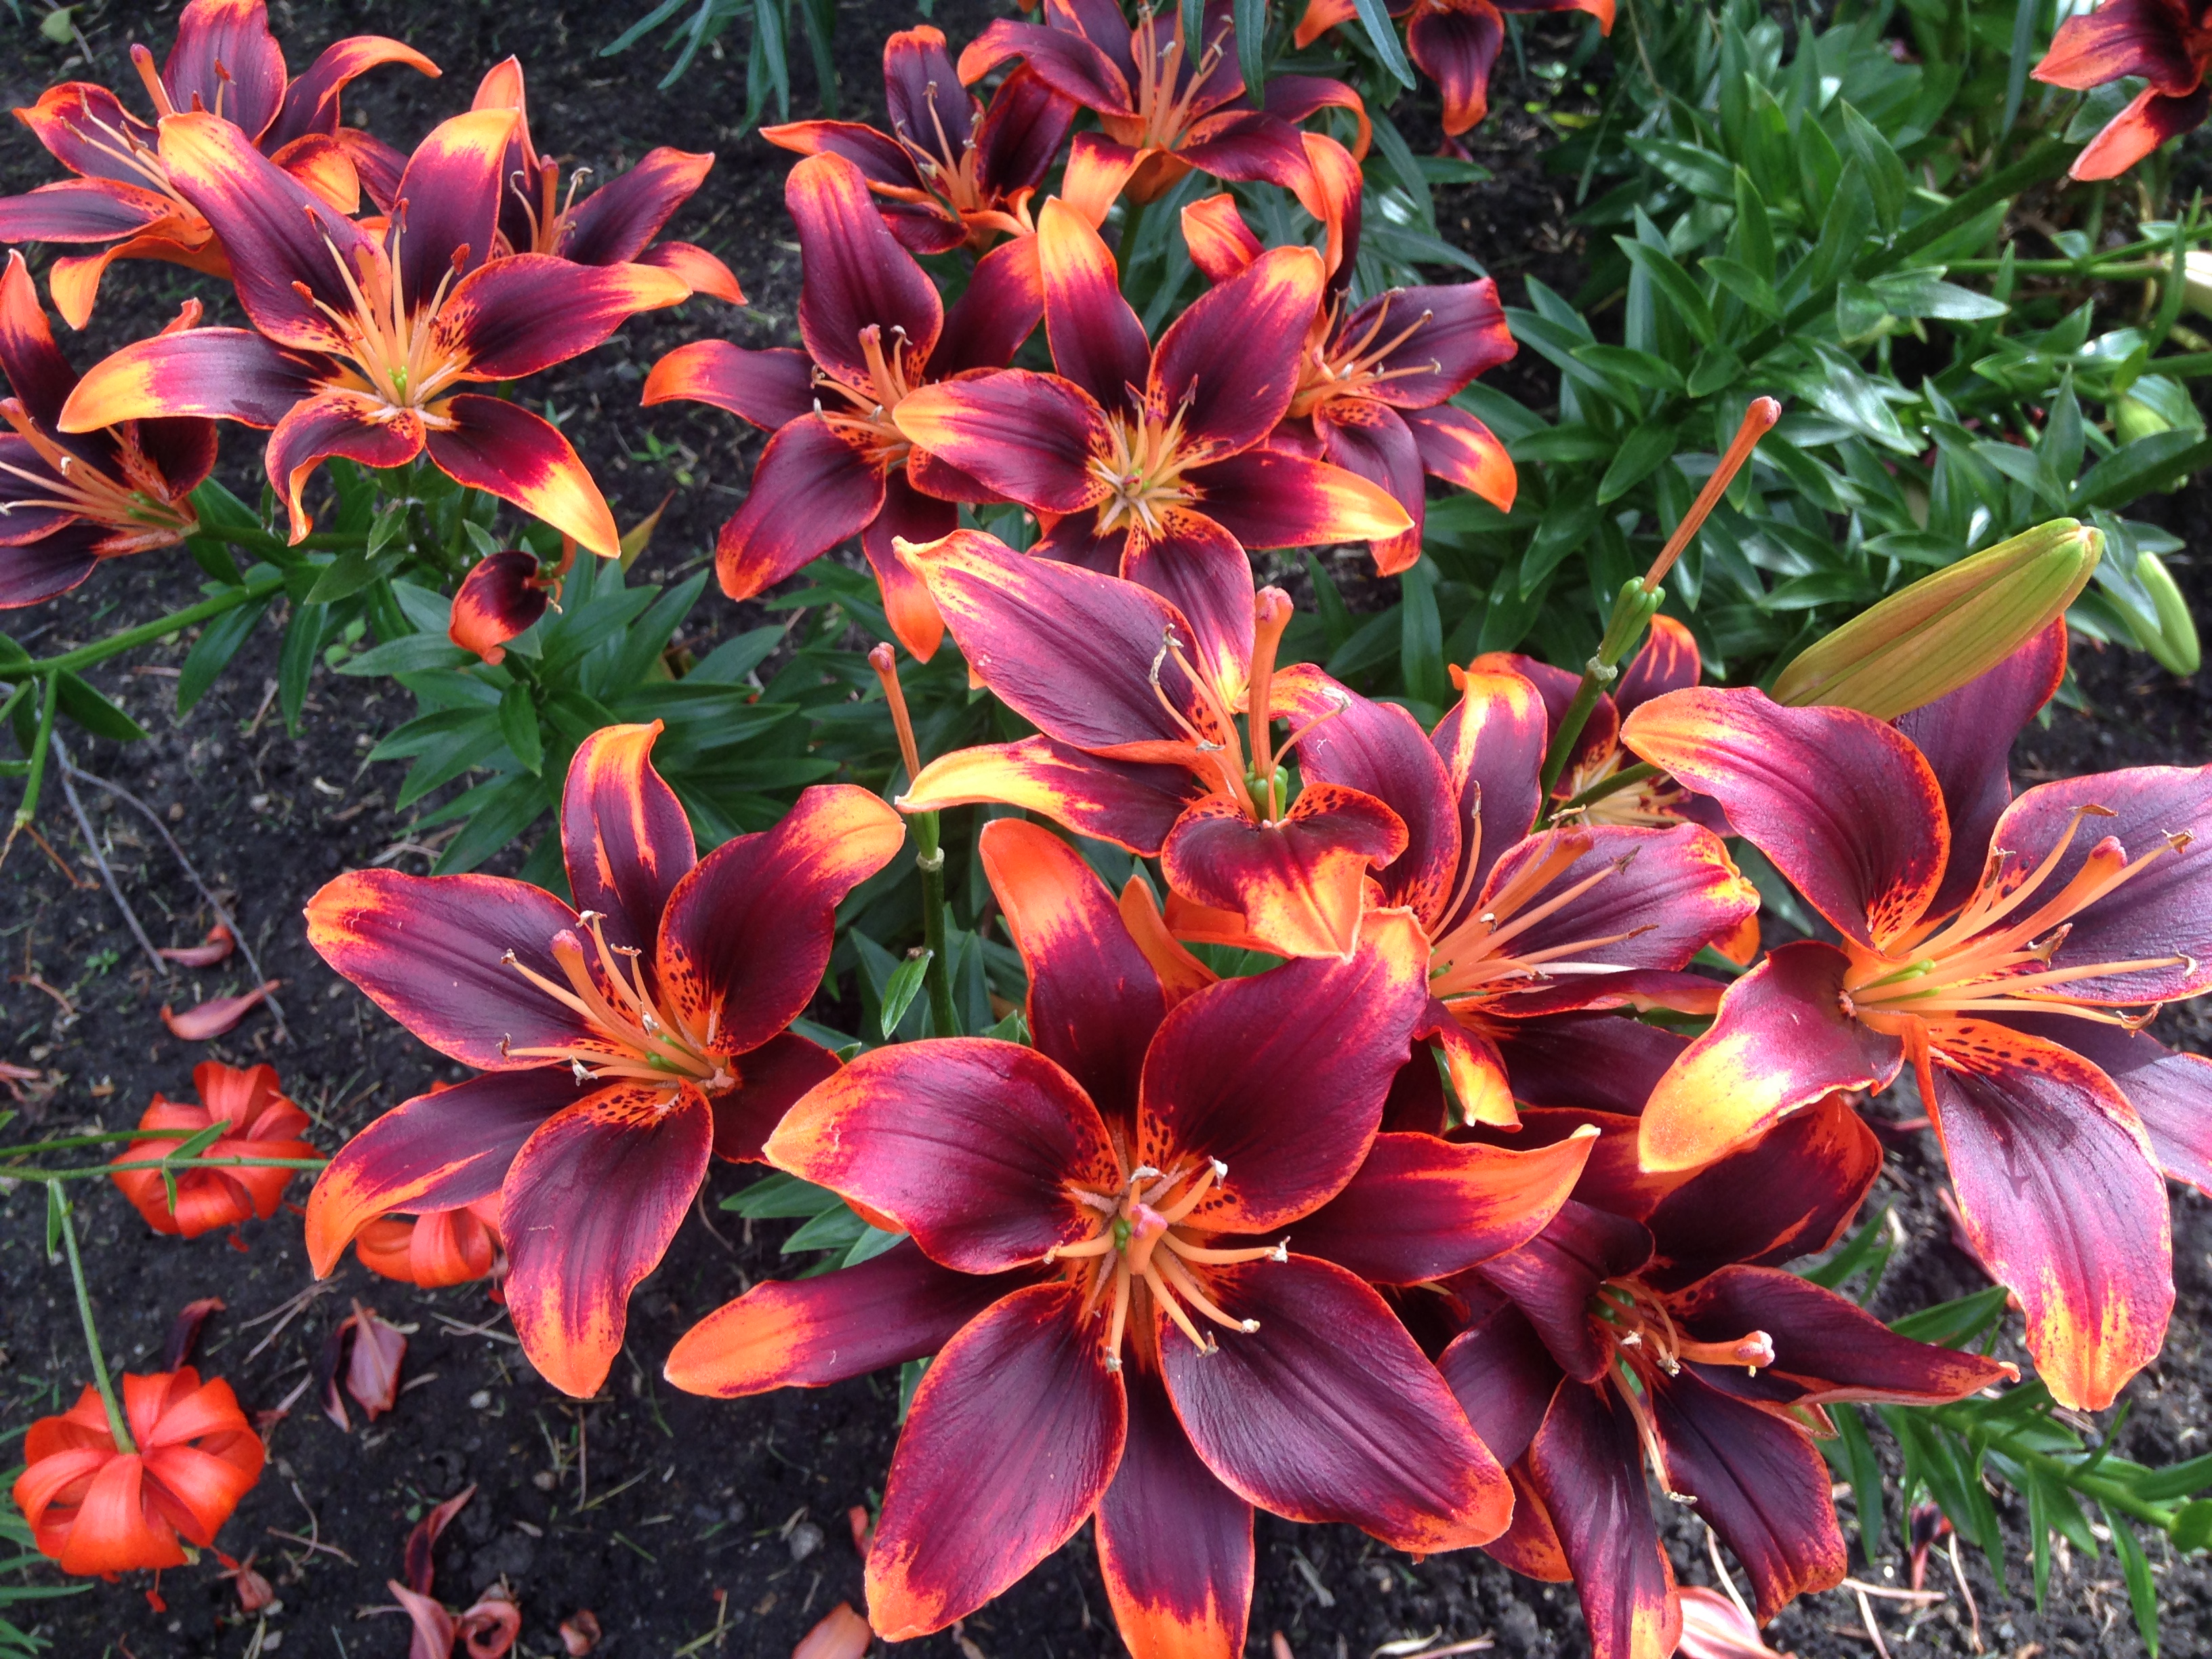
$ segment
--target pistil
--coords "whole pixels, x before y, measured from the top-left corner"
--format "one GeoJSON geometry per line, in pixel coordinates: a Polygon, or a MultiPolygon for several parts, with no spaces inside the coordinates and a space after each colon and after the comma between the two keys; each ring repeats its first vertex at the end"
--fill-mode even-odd
{"type": "Polygon", "coordinates": [[[827,369],[815,368],[816,413],[836,430],[858,434],[869,447],[870,459],[885,466],[902,463],[912,449],[911,441],[894,424],[892,412],[921,381],[920,363],[909,362],[910,347],[903,327],[892,327],[890,350],[885,351],[881,326],[872,324],[860,331],[859,342],[869,378],[864,385],[850,384],[827,369]],[[823,392],[843,399],[846,408],[823,407],[823,392]]]}
{"type": "Polygon", "coordinates": [[[1188,461],[1182,456],[1184,410],[1181,408],[1164,421],[1140,406],[1124,416],[1108,416],[1109,448],[1091,457],[1087,469],[1112,492],[1097,508],[1097,533],[1102,537],[1120,530],[1138,530],[1152,538],[1161,534],[1164,512],[1196,498],[1181,476],[1188,461]]]}

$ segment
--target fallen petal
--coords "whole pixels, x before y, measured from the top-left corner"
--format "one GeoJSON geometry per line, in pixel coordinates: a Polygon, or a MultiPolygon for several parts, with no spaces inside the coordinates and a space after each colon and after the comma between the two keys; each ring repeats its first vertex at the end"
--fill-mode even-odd
{"type": "Polygon", "coordinates": [[[202,944],[192,946],[161,948],[157,953],[165,959],[187,967],[204,967],[214,965],[226,960],[235,949],[235,937],[227,925],[218,922],[208,931],[202,944]]]}
{"type": "Polygon", "coordinates": [[[839,1603],[801,1639],[793,1651],[792,1659],[863,1659],[875,1635],[867,1620],[842,1601],[839,1603]]]}
{"type": "Polygon", "coordinates": [[[1756,1625],[1737,1605],[1719,1592],[1699,1586],[1681,1586],[1679,1594],[1681,1614],[1681,1632],[1676,1659],[1794,1659],[1794,1656],[1778,1654],[1760,1638],[1756,1625]]]}
{"type": "Polygon", "coordinates": [[[601,1637],[600,1626],[593,1612],[586,1608],[581,1609],[569,1619],[562,1621],[558,1629],[566,1653],[573,1659],[581,1659],[594,1650],[601,1637]]]}
{"type": "Polygon", "coordinates": [[[473,1483],[452,1498],[436,1505],[410,1530],[403,1549],[403,1566],[408,1584],[420,1594],[431,1594],[434,1577],[433,1552],[436,1540],[452,1520],[473,1496],[477,1487],[473,1483]]]}
{"type": "Polygon", "coordinates": [[[204,1321],[212,1314],[225,1310],[226,1304],[220,1298],[208,1297],[188,1303],[178,1314],[166,1340],[161,1370],[176,1371],[190,1362],[204,1321]]]}
{"type": "Polygon", "coordinates": [[[459,1617],[456,1632],[464,1639],[470,1659],[504,1659],[519,1635],[521,1620],[520,1610],[503,1577],[459,1617]]]}
{"type": "Polygon", "coordinates": [[[245,1015],[280,986],[281,981],[272,980],[241,995],[209,1000],[179,1015],[166,1003],[160,1014],[166,1026],[174,1035],[187,1041],[207,1041],[234,1030],[245,1015]]]}

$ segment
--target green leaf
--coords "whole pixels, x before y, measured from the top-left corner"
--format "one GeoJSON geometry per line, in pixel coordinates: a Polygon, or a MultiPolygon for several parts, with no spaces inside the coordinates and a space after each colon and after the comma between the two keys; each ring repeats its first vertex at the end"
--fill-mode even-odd
{"type": "Polygon", "coordinates": [[[1897,316],[1967,322],[1979,321],[2008,315],[2009,308],[2004,303],[1977,291],[1943,280],[1942,267],[1927,267],[1877,276],[1868,285],[1887,310],[1897,316]]]}
{"type": "Polygon", "coordinates": [[[2157,1591],[2147,1560],[2130,1521],[2107,1506],[2100,1505],[2112,1534],[2112,1541],[2124,1574],[2136,1624],[2150,1659],[2158,1659],[2160,1649],[2157,1591]]]}
{"type": "Polygon", "coordinates": [[[295,605],[280,650],[278,703],[289,734],[298,735],[299,721],[312,673],[326,637],[331,619],[327,607],[307,601],[295,605]]]}
{"type": "Polygon", "coordinates": [[[771,624],[749,631],[724,642],[697,662],[684,678],[684,683],[738,684],[744,683],[753,670],[770,654],[786,636],[786,629],[771,624]]]}
{"type": "Polygon", "coordinates": [[[265,603],[243,605],[210,620],[188,654],[177,683],[177,709],[180,716],[194,707],[243,646],[269,605],[265,603]]]}
{"type": "Polygon", "coordinates": [[[1771,284],[1776,273],[1775,250],[1768,210],[1749,174],[1740,167],[1734,170],[1734,188],[1737,218],[1729,240],[1734,263],[1762,282],[1771,284]]]}
{"type": "Polygon", "coordinates": [[[805,1223],[782,1245],[781,1253],[787,1255],[815,1250],[845,1250],[855,1244],[870,1227],[860,1217],[841,1201],[836,1207],[823,1212],[805,1223]]]}
{"type": "Polygon", "coordinates": [[[1619,498],[1669,459],[1675,449],[1677,428],[1672,422],[1650,422],[1635,428],[1625,439],[1600,483],[1595,500],[1601,506],[1619,498]]]}
{"type": "Polygon", "coordinates": [[[1668,180],[1702,199],[1727,204],[1734,199],[1735,170],[1724,157],[1695,145],[1668,140],[1631,137],[1628,148],[1668,180]]]}
{"type": "Polygon", "coordinates": [[[1267,0],[1234,0],[1232,15],[1237,33],[1239,64],[1247,94],[1255,106],[1264,106],[1265,64],[1265,36],[1267,16],[1267,0]]]}
{"type": "Polygon", "coordinates": [[[1308,550],[1302,556],[1315,592],[1316,606],[1332,654],[1340,649],[1353,632],[1355,625],[1335,581],[1312,551],[1308,550]]]}
{"type": "Polygon", "coordinates": [[[1409,90],[1417,86],[1415,78],[1383,0],[1355,0],[1356,9],[1368,38],[1384,69],[1409,90]]]}
{"type": "Polygon", "coordinates": [[[388,676],[459,667],[477,660],[473,653],[454,645],[442,632],[407,635],[379,645],[347,659],[337,667],[338,673],[356,677],[388,676]]]}
{"type": "Polygon", "coordinates": [[[1718,255],[1705,257],[1700,263],[1703,270],[1713,277],[1717,283],[1759,315],[1773,321],[1781,319],[1784,308],[1770,282],[1744,262],[1718,255]]]}
{"type": "MultiPolygon", "coordinates": [[[[1822,1262],[1801,1271],[1800,1276],[1828,1290],[1838,1290],[1860,1271],[1870,1271],[1877,1279],[1890,1250],[1883,1233],[1891,1206],[1886,1202],[1822,1262]]],[[[1867,1297],[1860,1297],[1863,1306],[1867,1297]]]]}
{"type": "Polygon", "coordinates": [[[1613,345],[1596,344],[1575,348],[1574,356],[1612,376],[1662,392],[1680,393],[1686,389],[1683,376],[1673,364],[1653,354],[1613,345]]]}
{"type": "Polygon", "coordinates": [[[2199,1499],[2185,1505],[2177,1514],[2170,1533],[2175,1547],[2185,1553],[2199,1552],[2212,1544],[2212,1500],[2199,1499]]]}
{"type": "Polygon", "coordinates": [[[57,697],[58,710],[90,734],[119,742],[139,741],[148,735],[143,728],[131,716],[74,672],[63,672],[58,676],[57,697]]]}
{"type": "Polygon", "coordinates": [[[1879,1559],[1885,1520],[1885,1506],[1881,1466],[1869,1441],[1860,1410],[1851,1405],[1838,1405],[1830,1412],[1836,1426],[1845,1474],[1854,1493],[1863,1551],[1869,1560],[1879,1559]]]}
{"type": "Polygon", "coordinates": [[[843,1203],[837,1194],[781,1171],[770,1174],[720,1200],[719,1207],[749,1218],[784,1218],[817,1216],[843,1203]]]}
{"type": "Polygon", "coordinates": [[[1895,234],[1908,195],[1908,181],[1904,164],[1887,139],[1847,100],[1839,100],[1844,150],[1859,163],[1862,174],[1869,182],[1875,221],[1886,236],[1895,234]]]}
{"type": "MultiPolygon", "coordinates": [[[[1808,295],[1820,295],[1855,263],[1864,245],[1868,230],[1874,222],[1871,198],[1856,157],[1848,159],[1810,252],[1791,273],[1791,281],[1802,281],[1808,295]]],[[[1820,129],[1808,122],[1807,131],[1817,134],[1820,129]]]]}
{"type": "Polygon", "coordinates": [[[542,772],[544,750],[536,705],[529,686],[518,681],[503,694],[498,713],[501,732],[509,750],[527,771],[534,775],[542,772]]]}
{"type": "Polygon", "coordinates": [[[446,848],[434,866],[433,874],[449,874],[467,872],[518,838],[550,803],[546,785],[535,776],[526,774],[470,792],[471,807],[464,829],[446,848]]]}
{"type": "Polygon", "coordinates": [[[2076,514],[2098,506],[2119,509],[2179,474],[2193,472],[2212,463],[2212,442],[2190,431],[2155,432],[2121,446],[2094,465],[2074,489],[2068,511],[2076,514]]]}
{"type": "Polygon", "coordinates": [[[1436,593],[1437,572],[1433,561],[1425,558],[1402,574],[1401,669],[1410,696],[1439,708],[1449,702],[1449,684],[1443,653],[1443,634],[1436,593]]]}
{"type": "Polygon", "coordinates": [[[2143,1499],[2156,1502],[2190,1496],[2212,1484],[2212,1453],[2148,1473],[2136,1484],[2136,1495],[2143,1499]]]}
{"type": "Polygon", "coordinates": [[[921,989],[933,952],[921,947],[901,960],[884,986],[882,995],[880,1029],[885,1041],[891,1038],[921,989]]]}
{"type": "Polygon", "coordinates": [[[1701,343],[1711,345],[1717,335],[1709,304],[1693,280],[1668,253],[1638,240],[1616,234],[1613,240],[1632,264],[1644,273],[1701,343]]]}
{"type": "Polygon", "coordinates": [[[1954,1348],[1966,1346],[2002,1315],[2009,1293],[2003,1286],[1995,1285],[1905,1316],[1891,1323],[1893,1331],[1913,1340],[1954,1348]]]}

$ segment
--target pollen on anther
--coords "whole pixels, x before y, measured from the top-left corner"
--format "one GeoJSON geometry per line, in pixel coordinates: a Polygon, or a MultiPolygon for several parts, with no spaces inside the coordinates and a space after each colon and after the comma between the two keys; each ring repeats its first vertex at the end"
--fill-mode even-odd
{"type": "Polygon", "coordinates": [[[1214,1158],[1211,1162],[1213,1173],[1217,1181],[1224,1181],[1228,1174],[1228,1167],[1224,1161],[1214,1158]]]}

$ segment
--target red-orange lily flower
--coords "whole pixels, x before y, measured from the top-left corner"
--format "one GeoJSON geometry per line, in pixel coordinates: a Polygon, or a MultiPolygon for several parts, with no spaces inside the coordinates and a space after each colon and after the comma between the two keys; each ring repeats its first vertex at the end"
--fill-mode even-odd
{"type": "Polygon", "coordinates": [[[1459,1231],[1455,1255],[1432,1256],[1430,1234],[1404,1224],[1364,1230],[1374,1267],[1416,1278],[1459,1270],[1535,1236],[1572,1186],[1584,1146],[1524,1154],[1445,1146],[1414,1164],[1377,1128],[1424,996],[1419,940],[1402,916],[1378,915],[1350,959],[1297,962],[1262,975],[1207,984],[1166,983],[1081,855],[1042,827],[1001,819],[983,830],[984,866],[1027,963],[1033,1048],[980,1039],[929,1040],[866,1054],[797,1104],[767,1146],[769,1161],[884,1215],[912,1237],[860,1268],[757,1287],[686,1333],[667,1363],[678,1387],[723,1397],[829,1382],[935,1352],[901,1437],[866,1565],[870,1623],[893,1641],[943,1628],[1006,1588],[1095,1516],[1101,1567],[1116,1621],[1133,1653],[1229,1659],[1245,1652],[1255,1508],[1302,1521],[1348,1521],[1395,1547],[1425,1552],[1484,1541],[1504,1526],[1510,1504],[1498,1472],[1386,1303],[1355,1270],[1300,1249],[1302,1231],[1352,1184],[1397,1213],[1449,1212],[1459,1231]]]}
{"type": "Polygon", "coordinates": [[[74,433],[145,416],[195,415],[272,429],[264,462],[270,483],[288,505],[295,542],[313,527],[301,496],[313,471],[332,456],[380,469],[403,465],[423,453],[453,479],[510,501],[605,557],[620,554],[613,514],[568,442],[549,422],[518,404],[458,388],[527,376],[598,345],[634,313],[680,302],[691,290],[682,276],[640,264],[594,268],[537,253],[492,258],[514,111],[490,109],[455,117],[437,127],[408,160],[387,230],[380,236],[341,216],[252,148],[238,128],[208,113],[171,115],[161,123],[161,154],[172,185],[205,215],[233,255],[234,284],[253,329],[208,328],[135,343],[95,366],[70,396],[59,423],[74,433]]]}
{"type": "MultiPolygon", "coordinates": [[[[346,84],[370,68],[398,62],[434,77],[440,70],[414,48],[380,36],[351,36],[329,46],[303,77],[290,81],[280,46],[269,31],[265,0],[191,0],[179,15],[175,43],[158,74],[148,49],[134,44],[131,53],[158,119],[176,112],[204,110],[232,124],[264,154],[339,213],[352,213],[364,184],[380,207],[388,207],[400,172],[400,155],[363,130],[341,122],[340,99],[346,84]]],[[[222,239],[197,204],[176,188],[157,149],[154,126],[128,112],[113,92],[92,83],[70,82],[48,89],[33,106],[14,112],[57,159],[77,177],[0,201],[0,240],[105,245],[99,252],[57,259],[49,279],[57,307],[74,329],[86,325],[106,265],[118,258],[158,258],[227,277],[232,273],[222,239]]]]}
{"type": "Polygon", "coordinates": [[[69,1413],[34,1421],[23,1441],[26,1467],[11,1493],[40,1549],[68,1573],[110,1575],[133,1569],[182,1566],[187,1559],[179,1537],[205,1548],[258,1477],[265,1460],[263,1443],[240,1412],[229,1384],[217,1378],[203,1383],[193,1368],[154,1376],[124,1375],[122,1407],[134,1450],[120,1450],[98,1390],[88,1386],[69,1413]]]}
{"type": "Polygon", "coordinates": [[[1357,946],[1367,878],[1405,851],[1407,827],[1386,804],[1357,788],[1314,782],[1291,799],[1276,763],[1268,710],[1275,651],[1291,612],[1287,596],[1271,587],[1247,605],[1241,631],[1207,632],[1158,595],[1119,579],[1014,552],[981,532],[963,532],[907,555],[945,616],[974,674],[1042,733],[1012,744],[976,746],[943,756],[921,770],[899,803],[911,811],[987,799],[1036,810],[1076,830],[1162,860],[1172,888],[1242,918],[1249,930],[1287,955],[1344,957],[1357,946]],[[1251,760],[1236,715],[1247,712],[1251,760]]]}
{"type": "MultiPolygon", "coordinates": [[[[318,1150],[301,1137],[311,1120],[282,1092],[275,1068],[265,1064],[245,1070],[208,1060],[195,1067],[193,1079],[199,1104],[171,1101],[157,1093],[142,1117],[139,1128],[200,1132],[221,1123],[224,1132],[198,1155],[204,1158],[313,1158],[318,1150]]],[[[286,1188],[300,1170],[283,1167],[191,1168],[175,1173],[176,1202],[173,1210],[161,1170],[148,1169],[119,1171],[111,1178],[155,1231],[192,1238],[215,1229],[274,1215],[286,1188]]],[[[176,1151],[178,1139],[159,1138],[132,1142],[118,1162],[158,1159],[176,1151]]]]}
{"type": "Polygon", "coordinates": [[[2170,139],[2199,126],[2212,106],[2212,88],[2204,84],[2208,68],[2212,68],[2212,9],[2200,0],[2106,0],[2091,13],[2069,15],[2060,24],[2047,55],[2032,70],[2036,80],[2069,89],[2087,90],[2128,77],[2142,77],[2148,84],[2077,155],[2069,171],[2076,179],[2094,180],[2116,177],[2170,139]]]}
{"type": "MultiPolygon", "coordinates": [[[[196,418],[131,422],[88,433],[64,434],[58,430],[58,417],[79,377],[58,349],[21,255],[11,250],[0,286],[0,369],[12,394],[0,406],[11,433],[0,435],[0,610],[33,605],[70,590],[87,579],[101,561],[176,544],[198,528],[188,495],[211,471],[216,447],[214,423],[196,418]]],[[[188,301],[164,333],[189,329],[201,314],[198,301],[188,301]]]]}
{"type": "Polygon", "coordinates": [[[2212,864],[2188,849],[2212,830],[2212,768],[2142,768],[2044,784],[2012,800],[2006,760],[2013,738],[2057,688],[2065,664],[2062,622],[1979,678],[1890,726],[1850,708],[1779,707],[1755,690],[1682,690],[1645,703],[1623,726],[1627,747],[1721,804],[1735,831],[1754,843],[1842,938],[1783,945],[1727,990],[1714,1023],[1658,1082],[1642,1119],[1641,1158],[1655,1172],[1698,1167],[1832,1089],[1883,1089],[1910,1063],[1944,1147],[1969,1240],[2022,1304],[2039,1373],[2064,1405],[2100,1409],[2159,1351],[2173,1297],[2168,1210],[2160,1172],[2204,1182],[2212,1070],[2160,1048],[2124,1008],[2196,996],[2212,988],[2212,864]]]}
{"type": "Polygon", "coordinates": [[[1573,1194],[1537,1238],[1437,1286],[1462,1332],[1441,1354],[1438,1367],[1485,1440],[1509,1466],[1516,1494],[1512,1528],[1485,1548],[1513,1570],[1540,1579],[1573,1582],[1586,1618],[1594,1659],[1668,1659],[1684,1624],[1673,1572],[1652,1516],[1645,1475],[1710,1524],[1745,1569],[1761,1621],[1800,1594],[1833,1587],[1849,1569],[1826,1465],[1811,1436],[1833,1434],[1825,1407],[1841,1401],[1931,1405],[1964,1398],[2017,1372],[2003,1362],[1900,1337],[1847,1299],[1783,1269],[1782,1263],[1828,1247],[1850,1223],[1881,1167],[1881,1146],[1840,1097],[1832,1097],[1705,1170],[1654,1179],[1635,1170],[1636,1118],[1612,1112],[1533,1111],[1512,1146],[1544,1145],[1598,1129],[1573,1194]]]}
{"type": "Polygon", "coordinates": [[[840,153],[805,158],[787,179],[786,202],[797,226],[805,270],[798,314],[803,349],[744,349],[726,341],[702,340],[678,348],[655,364],[644,386],[643,402],[699,401],[723,409],[772,434],[757,464],[749,495],[718,536],[717,572],[726,594],[749,599],[856,533],[880,586],[893,631],[918,659],[927,659],[940,641],[943,625],[927,594],[893,551],[896,540],[933,541],[955,529],[958,502],[996,500],[991,490],[934,455],[896,423],[903,404],[938,382],[1003,367],[1034,330],[1042,310],[1036,258],[1027,240],[995,249],[981,259],[963,296],[947,313],[934,283],[885,226],[860,167],[840,153]]]}
{"type": "Polygon", "coordinates": [[[763,139],[802,155],[836,153],[860,167],[887,223],[902,244],[915,253],[943,252],[966,244],[980,254],[1001,235],[1026,235],[1033,230],[1026,204],[1055,160],[1079,106],[1025,65],[1004,78],[987,107],[962,86],[940,30],[926,25],[890,34],[884,50],[884,80],[891,131],[888,134],[860,123],[816,119],[760,129],[763,139]]]}
{"type": "MultiPolygon", "coordinates": [[[[1388,7],[1393,16],[1405,18],[1407,49],[1412,62],[1436,83],[1442,96],[1443,131],[1453,138],[1478,125],[1487,115],[1487,82],[1504,41],[1504,12],[1581,11],[1598,18],[1602,33],[1609,33],[1615,15],[1614,0],[1396,0],[1388,7]]],[[[1293,35],[1301,50],[1330,29],[1352,21],[1358,17],[1357,0],[1310,0],[1293,35]]]]}
{"type": "Polygon", "coordinates": [[[307,1243],[317,1275],[330,1274],[349,1240],[386,1212],[458,1209],[498,1193],[511,1267],[504,1289],[523,1351],[555,1386],[580,1398],[596,1392],[621,1345],[630,1290],[657,1265],[705,1176],[709,1154],[752,1158],[790,1101],[837,1068],[835,1055],[787,1029],[814,994],[828,962],[835,905],[890,859],[904,838],[899,815],[866,790],[838,784],[810,788],[775,830],[732,839],[699,860],[682,805],[649,763],[658,725],[603,727],[579,747],[567,779],[560,819],[568,875],[580,910],[523,881],[475,875],[415,878],[383,869],[351,872],[325,886],[307,906],[308,940],[327,962],[427,1043],[483,1074],[395,1107],[346,1144],[319,1177],[307,1204],[307,1243]]]}
{"type": "Polygon", "coordinates": [[[378,1275],[427,1288],[437,1288],[488,1278],[500,1265],[500,1199],[495,1193],[465,1206],[408,1215],[389,1215],[367,1224],[353,1240],[356,1255],[362,1265],[378,1275]]]}
{"type": "Polygon", "coordinates": [[[558,161],[535,149],[528,125],[524,75],[520,60],[511,56],[488,71],[476,91],[472,109],[512,108],[517,116],[502,170],[504,186],[498,220],[502,254],[544,253],[594,268],[635,263],[666,270],[683,279],[694,290],[737,305],[746,302],[736,279],[721,259],[688,241],[654,240],[673,214],[696,192],[714,165],[714,155],[683,152],[664,145],[649,150],[630,168],[578,199],[578,191],[588,169],[574,169],[563,196],[558,161]]]}
{"type": "Polygon", "coordinates": [[[1055,374],[1016,369],[921,388],[900,402],[891,417],[906,438],[1004,496],[1031,508],[1049,528],[1034,553],[1119,574],[1172,599],[1206,638],[1242,630],[1253,582],[1246,550],[1397,537],[1411,526],[1406,511],[1384,489],[1346,469],[1268,447],[1298,385],[1301,354],[1323,296],[1322,256],[1308,247],[1276,248],[1192,303],[1153,345],[1119,289],[1115,258],[1080,212],[1055,198],[1044,204],[1035,242],[1055,374]]]}
{"type": "Polygon", "coordinates": [[[1131,201],[1148,204],[1193,168],[1231,180],[1304,187],[1309,167],[1297,125],[1325,106],[1353,111],[1360,125],[1354,155],[1364,158],[1370,131],[1363,102],[1350,86],[1327,77],[1286,75],[1268,81],[1265,110],[1232,106],[1245,94],[1231,0],[1213,0],[1206,9],[1202,45],[1184,40],[1179,5],[1158,16],[1151,3],[1141,4],[1133,27],[1117,0],[1045,0],[1045,23],[997,18],[962,52],[957,68],[962,82],[972,84],[1009,59],[1019,58],[1053,88],[1097,115],[1106,135],[1127,153],[1132,172],[1126,188],[1131,201]]]}
{"type": "MultiPolygon", "coordinates": [[[[1268,447],[1327,460],[1387,489],[1412,520],[1407,531],[1370,543],[1380,575],[1398,574],[1419,561],[1425,509],[1425,474],[1472,491],[1503,511],[1510,509],[1517,489],[1517,475],[1504,447],[1482,422],[1449,402],[1474,378],[1516,353],[1492,280],[1391,290],[1347,311],[1343,289],[1357,252],[1361,216],[1362,174],[1346,150],[1324,135],[1306,135],[1305,146],[1314,162],[1313,202],[1329,234],[1323,262],[1332,278],[1326,307],[1316,318],[1299,361],[1297,387],[1268,447]]],[[[1261,244],[1244,223],[1232,198],[1224,193],[1183,210],[1185,235],[1196,263],[1215,283],[1233,280],[1261,256],[1261,244]]]]}

